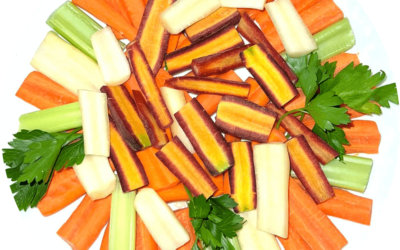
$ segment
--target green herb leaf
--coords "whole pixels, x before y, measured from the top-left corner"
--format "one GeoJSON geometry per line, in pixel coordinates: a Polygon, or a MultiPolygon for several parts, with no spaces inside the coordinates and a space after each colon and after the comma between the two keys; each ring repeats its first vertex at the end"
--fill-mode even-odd
{"type": "Polygon", "coordinates": [[[349,145],[349,141],[345,138],[345,134],[344,131],[340,128],[335,126],[333,131],[325,131],[322,129],[317,125],[315,125],[313,129],[314,134],[315,133],[330,145],[333,149],[339,153],[340,160],[343,160],[343,156],[345,155],[345,150],[343,146],[344,145],[349,145]]]}
{"type": "Polygon", "coordinates": [[[71,167],[75,165],[80,165],[83,161],[85,156],[84,147],[84,143],[82,139],[74,143],[68,145],[63,148],[62,149],[58,157],[54,167],[56,172],[57,171],[58,171],[62,169],[62,168],[66,168],[71,167]]]}
{"type": "Polygon", "coordinates": [[[190,218],[197,219],[206,219],[208,216],[211,210],[211,207],[204,196],[205,195],[201,195],[197,197],[196,197],[191,201],[189,203],[189,214],[190,218]]]}
{"type": "Polygon", "coordinates": [[[230,198],[228,194],[225,194],[218,197],[212,199],[214,203],[215,202],[217,203],[221,206],[228,208],[233,208],[237,206],[238,205],[234,200],[230,198]]]}
{"type": "Polygon", "coordinates": [[[382,106],[387,108],[391,108],[390,107],[389,101],[395,104],[399,104],[399,102],[397,90],[396,83],[391,84],[380,87],[376,89],[375,90],[370,100],[378,103],[382,106]]]}

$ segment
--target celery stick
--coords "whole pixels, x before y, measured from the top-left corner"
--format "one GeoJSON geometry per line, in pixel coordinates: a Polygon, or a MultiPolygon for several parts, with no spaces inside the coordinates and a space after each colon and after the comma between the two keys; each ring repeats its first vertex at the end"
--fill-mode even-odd
{"type": "Polygon", "coordinates": [[[136,211],[134,206],[134,202],[136,195],[136,191],[127,193],[123,193],[121,185],[118,179],[117,185],[112,195],[111,215],[110,220],[109,246],[109,250],[135,250],[136,232],[136,211]]]}
{"type": "Polygon", "coordinates": [[[71,129],[82,127],[82,122],[80,106],[79,101],[74,103],[68,104],[50,109],[42,110],[22,115],[21,115],[19,119],[20,123],[20,130],[33,130],[37,129],[51,133],[55,132],[59,132],[71,129]]]}
{"type": "Polygon", "coordinates": [[[319,58],[323,61],[348,50],[354,46],[356,41],[353,33],[352,28],[348,19],[344,18],[336,23],[321,31],[314,35],[314,39],[316,40],[318,47],[317,51],[319,58]]]}
{"type": "MultiPolygon", "coordinates": [[[[352,48],[356,43],[353,31],[349,21],[346,17],[336,23],[321,31],[313,36],[317,44],[318,48],[316,51],[322,61],[326,60],[334,56],[344,52],[352,48]]],[[[280,55],[286,60],[288,55],[284,52],[280,55]]]]}
{"type": "MultiPolygon", "coordinates": [[[[55,11],[51,15],[46,22],[49,26],[53,29],[69,42],[80,50],[85,54],[91,58],[96,61],[96,57],[92,45],[91,40],[91,36],[98,31],[103,28],[91,18],[71,2],[68,1],[62,5],[55,11]]],[[[122,49],[124,50],[126,46],[123,42],[119,42],[122,49]]]]}
{"type": "Polygon", "coordinates": [[[235,238],[228,238],[228,240],[233,246],[235,250],[241,250],[241,248],[239,242],[238,237],[233,237],[235,238]]]}
{"type": "MultiPolygon", "coordinates": [[[[372,167],[372,159],[354,156],[345,155],[342,162],[336,159],[330,162],[326,166],[321,166],[329,182],[332,186],[355,191],[363,193],[366,189],[369,179],[372,167]]],[[[296,177],[293,171],[291,172],[292,177],[296,177]]]]}

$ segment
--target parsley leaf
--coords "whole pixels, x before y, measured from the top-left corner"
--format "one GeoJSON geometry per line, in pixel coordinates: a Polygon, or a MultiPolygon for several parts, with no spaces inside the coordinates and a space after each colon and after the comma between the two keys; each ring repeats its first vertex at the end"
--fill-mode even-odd
{"type": "Polygon", "coordinates": [[[391,108],[390,107],[389,101],[395,104],[399,104],[399,102],[397,90],[396,83],[391,84],[380,87],[376,89],[375,90],[370,100],[378,103],[382,106],[387,108],[391,108]]]}
{"type": "Polygon", "coordinates": [[[349,141],[345,138],[345,134],[344,131],[340,128],[335,126],[333,131],[325,131],[322,129],[317,125],[315,125],[312,131],[315,133],[330,145],[333,149],[339,153],[340,160],[343,160],[343,155],[345,154],[345,150],[343,146],[344,145],[349,145],[349,141]]]}
{"type": "Polygon", "coordinates": [[[85,156],[84,149],[84,144],[82,139],[80,139],[80,140],[74,143],[72,143],[62,148],[62,149],[58,157],[54,167],[56,172],[57,171],[58,171],[62,169],[62,168],[66,168],[71,167],[75,165],[80,165],[83,161],[85,156]]]}

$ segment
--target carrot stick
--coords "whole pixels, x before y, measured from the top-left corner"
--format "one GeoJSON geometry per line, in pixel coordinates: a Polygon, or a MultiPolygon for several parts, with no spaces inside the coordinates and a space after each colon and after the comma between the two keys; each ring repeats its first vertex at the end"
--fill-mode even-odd
{"type": "Polygon", "coordinates": [[[123,7],[124,7],[124,11],[128,17],[132,25],[138,30],[141,22],[145,7],[145,5],[142,0],[119,0],[117,1],[121,2],[123,7]]]}
{"type": "Polygon", "coordinates": [[[125,38],[121,33],[110,27],[111,28],[113,33],[117,39],[118,40],[126,39],[125,38]]]}
{"type": "Polygon", "coordinates": [[[136,214],[136,243],[135,250],[157,250],[158,246],[149,232],[138,214],[136,214]]]}
{"type": "Polygon", "coordinates": [[[223,176],[224,176],[223,179],[224,177],[223,192],[224,194],[228,194],[231,195],[231,190],[230,186],[229,175],[228,171],[224,173],[223,176]]]}
{"type": "Polygon", "coordinates": [[[361,113],[352,109],[346,105],[342,105],[340,106],[344,107],[348,110],[347,113],[350,117],[350,119],[353,119],[364,116],[365,115],[367,115],[362,113],[361,113]]]}
{"type": "Polygon", "coordinates": [[[133,98],[132,91],[140,91],[139,85],[138,84],[134,75],[132,74],[130,78],[124,83],[125,87],[129,90],[128,91],[131,95],[133,98]]]}
{"type": "Polygon", "coordinates": [[[175,51],[178,45],[180,37],[183,35],[181,34],[177,34],[173,35],[170,35],[167,51],[167,54],[172,52],[175,51]]]}
{"type": "Polygon", "coordinates": [[[200,165],[206,172],[211,179],[217,187],[217,189],[214,194],[213,196],[218,196],[224,193],[223,190],[224,186],[224,182],[223,175],[218,175],[220,176],[215,177],[210,174],[205,166],[197,154],[198,153],[194,153],[193,155],[196,160],[197,160],[200,165]]]}
{"type": "Polygon", "coordinates": [[[271,142],[286,142],[287,140],[287,139],[282,131],[278,130],[275,128],[274,127],[271,131],[271,132],[268,139],[268,143],[271,142]]]}
{"type": "Polygon", "coordinates": [[[335,56],[329,59],[322,62],[322,65],[326,63],[326,62],[333,63],[331,62],[336,62],[336,69],[334,75],[336,76],[340,71],[346,67],[352,62],[354,63],[354,67],[360,64],[360,61],[357,54],[346,53],[342,53],[340,54],[335,56]]]}
{"type": "MultiPolygon", "coordinates": [[[[210,115],[214,114],[217,110],[218,105],[222,97],[222,96],[217,95],[204,94],[197,96],[197,99],[209,115],[210,115]]],[[[240,77],[232,70],[225,73],[217,76],[214,78],[217,78],[234,81],[242,81],[240,77]]]]}
{"type": "Polygon", "coordinates": [[[228,134],[225,134],[225,139],[228,143],[231,142],[240,142],[241,140],[242,139],[228,134]]]}
{"type": "Polygon", "coordinates": [[[119,12],[113,9],[113,7],[104,0],[73,0],[72,3],[78,6],[87,11],[93,15],[97,18],[116,30],[118,31],[129,40],[131,41],[135,39],[137,33],[137,29],[133,26],[126,20],[124,18],[119,12]]]}
{"type": "Polygon", "coordinates": [[[342,249],[347,243],[347,241],[341,233],[323,212],[318,207],[307,193],[290,177],[289,186],[289,220],[292,227],[304,240],[312,249],[333,249],[331,250],[342,249]]]}
{"type": "Polygon", "coordinates": [[[152,147],[145,150],[137,152],[137,155],[142,163],[149,181],[149,187],[157,191],[170,188],[177,185],[179,181],[165,166],[155,155],[159,151],[156,149],[152,147]]]}
{"type": "Polygon", "coordinates": [[[315,122],[313,118],[308,114],[306,114],[303,119],[302,122],[305,125],[311,130],[312,130],[315,124],[315,122]]]}
{"type": "Polygon", "coordinates": [[[376,154],[379,152],[379,147],[381,139],[381,136],[376,123],[373,121],[358,120],[354,120],[349,124],[342,127],[342,128],[346,135],[346,139],[349,141],[350,145],[344,145],[347,154],[355,153],[359,153],[376,154]]]}
{"type": "Polygon", "coordinates": [[[182,183],[180,183],[176,186],[168,189],[162,190],[157,192],[158,194],[166,203],[180,201],[185,201],[189,200],[189,198],[182,183]]]}
{"type": "Polygon", "coordinates": [[[340,189],[334,188],[335,197],[325,202],[318,205],[319,209],[320,209],[327,215],[336,217],[362,224],[366,225],[370,225],[371,221],[372,211],[372,207],[373,201],[370,199],[351,194],[350,192],[340,189]]]}
{"type": "Polygon", "coordinates": [[[191,223],[191,220],[189,216],[189,209],[187,208],[179,210],[178,210],[174,212],[176,216],[179,221],[183,226],[188,233],[190,238],[190,241],[185,244],[177,249],[178,250],[191,250],[195,242],[196,238],[195,230],[194,229],[191,223]]]}
{"type": "Polygon", "coordinates": [[[188,46],[192,44],[191,43],[189,40],[186,36],[182,34],[179,39],[178,44],[176,48],[176,50],[179,50],[180,49],[188,46]]]}
{"type": "Polygon", "coordinates": [[[130,20],[123,2],[123,0],[106,0],[106,2],[110,4],[114,9],[115,10],[123,16],[126,21],[130,22],[130,20]]]}
{"type": "Polygon", "coordinates": [[[251,86],[249,94],[247,99],[252,102],[257,104],[260,106],[264,106],[269,102],[269,98],[268,97],[262,89],[258,83],[254,78],[248,77],[245,82],[250,84],[251,86]]]}
{"type": "Polygon", "coordinates": [[[78,98],[72,93],[60,85],[50,79],[41,73],[34,71],[29,74],[20,87],[16,94],[16,96],[20,98],[26,102],[40,109],[46,109],[55,107],[70,103],[77,102],[78,98]]]}
{"type": "Polygon", "coordinates": [[[285,250],[311,250],[311,248],[309,246],[293,228],[289,222],[289,226],[288,237],[287,239],[280,238],[282,237],[277,237],[277,238],[281,243],[283,246],[285,250]]]}
{"type": "MultiPolygon", "coordinates": [[[[300,13],[300,15],[312,34],[314,34],[342,19],[344,17],[343,13],[337,5],[331,0],[324,0],[306,10],[300,13]]],[[[276,30],[269,25],[261,29],[274,48],[280,53],[284,51],[284,47],[276,30]]]]}
{"type": "Polygon", "coordinates": [[[110,223],[108,223],[105,231],[103,237],[101,245],[100,250],[108,250],[109,248],[109,235],[110,223]]]}
{"type": "Polygon", "coordinates": [[[110,219],[111,201],[111,196],[101,200],[92,201],[89,196],[86,196],[64,225],[58,230],[57,234],[70,245],[73,250],[88,250],[97,238],[104,227],[110,219]]]}
{"type": "Polygon", "coordinates": [[[303,92],[301,88],[297,88],[297,89],[299,93],[297,96],[284,106],[284,109],[287,111],[289,111],[297,109],[304,108],[305,107],[306,97],[303,92]]]}
{"type": "Polygon", "coordinates": [[[252,20],[255,20],[256,19],[258,15],[262,14],[263,12],[262,10],[254,9],[242,8],[238,8],[238,11],[242,14],[244,12],[245,12],[249,15],[252,20]]]}
{"type": "Polygon", "coordinates": [[[38,204],[38,208],[43,216],[48,216],[53,214],[59,211],[72,203],[80,197],[86,193],[78,178],[77,177],[73,168],[67,168],[55,173],[52,179],[46,194],[38,204]]]}

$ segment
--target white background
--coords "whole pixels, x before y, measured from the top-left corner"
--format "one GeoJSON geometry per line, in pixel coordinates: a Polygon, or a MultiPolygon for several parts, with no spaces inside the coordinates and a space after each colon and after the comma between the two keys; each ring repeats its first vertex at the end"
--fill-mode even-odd
{"type": "MultiPolygon", "coordinates": [[[[29,63],[42,40],[50,29],[45,23],[47,18],[65,0],[43,0],[31,17],[23,30],[15,47],[8,66],[0,102],[0,106],[2,121],[0,125],[0,148],[8,147],[7,142],[12,140],[12,134],[18,131],[18,119],[21,114],[36,111],[34,107],[14,96],[25,77],[33,70],[29,63]]],[[[374,200],[372,222],[372,226],[366,226],[334,218],[331,218],[350,243],[344,249],[360,249],[362,245],[369,235],[380,216],[388,198],[392,185],[395,176],[400,148],[400,131],[399,106],[392,105],[392,109],[383,109],[383,116],[364,117],[360,119],[372,119],[377,122],[382,138],[379,155],[365,155],[374,159],[374,163],[370,181],[367,191],[362,195],[374,200]]],[[[360,61],[364,64],[369,65],[374,73],[384,69],[387,75],[386,84],[396,82],[394,73],[390,59],[384,44],[374,24],[360,3],[355,0],[335,0],[349,19],[355,33],[357,44],[350,52],[359,53],[360,61]]],[[[28,230],[41,248],[46,250],[55,249],[71,249],[68,245],[56,235],[56,232],[67,219],[77,206],[81,199],[58,213],[49,217],[43,217],[37,209],[30,209],[26,212],[19,213],[28,230]]],[[[17,215],[17,211],[14,205],[12,197],[3,197],[3,207],[7,207],[14,213],[13,217],[17,215]]],[[[25,229],[22,223],[14,219],[11,223],[19,226],[20,236],[27,235],[23,233],[25,229]]],[[[240,77],[245,80],[249,75],[245,68],[237,71],[240,77]]],[[[99,249],[102,237],[102,233],[91,249],[99,249]]],[[[27,238],[20,238],[27,243],[34,242],[27,238]]],[[[10,216],[12,212],[6,212],[4,219],[10,216]]],[[[384,229],[380,225],[379,230],[384,229]]]]}

